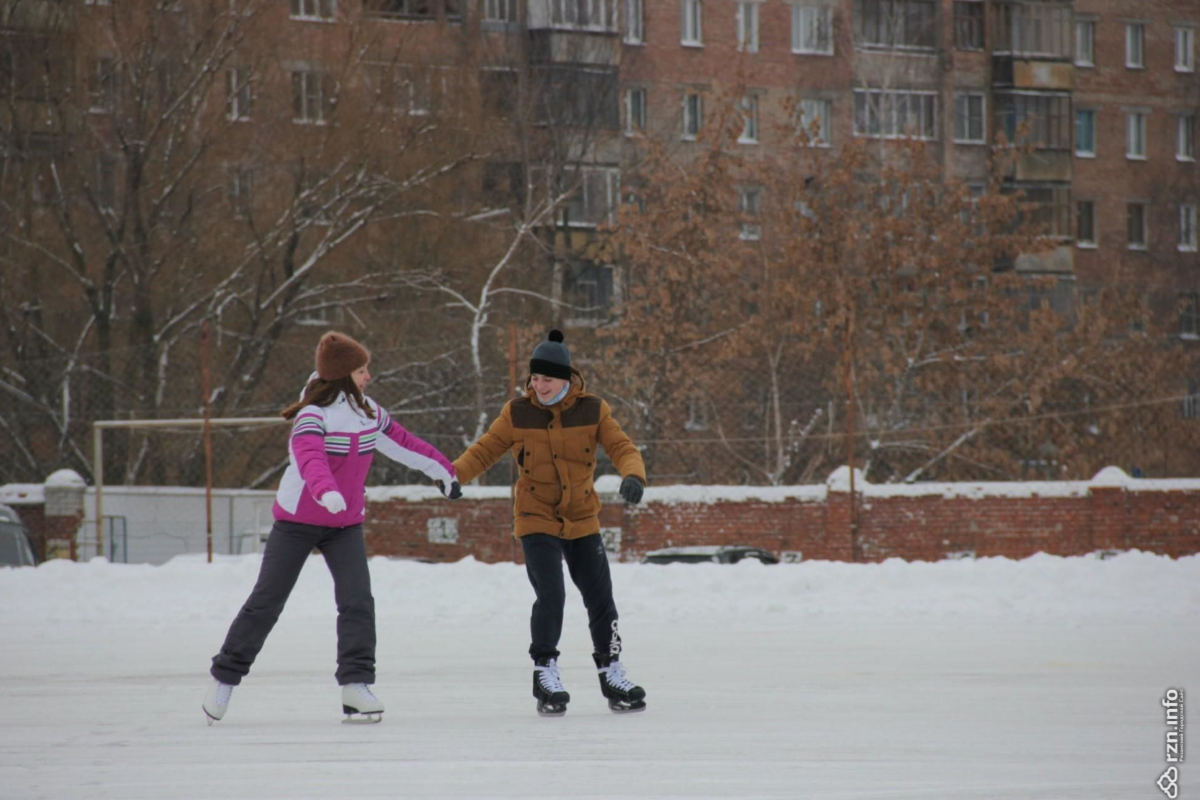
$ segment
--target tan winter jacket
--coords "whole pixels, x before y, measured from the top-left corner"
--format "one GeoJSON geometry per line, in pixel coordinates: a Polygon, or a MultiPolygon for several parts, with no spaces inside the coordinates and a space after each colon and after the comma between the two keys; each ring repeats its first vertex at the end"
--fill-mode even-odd
{"type": "Polygon", "coordinates": [[[551,407],[542,406],[527,379],[526,397],[508,402],[487,432],[453,463],[459,480],[464,485],[491,468],[507,451],[517,461],[519,479],[516,487],[514,534],[519,537],[532,533],[550,534],[572,539],[599,532],[600,503],[593,486],[597,444],[603,447],[623,478],[632,475],[646,483],[644,463],[637,448],[616,422],[606,401],[586,391],[582,374],[572,367],[571,387],[563,400],[551,407]]]}

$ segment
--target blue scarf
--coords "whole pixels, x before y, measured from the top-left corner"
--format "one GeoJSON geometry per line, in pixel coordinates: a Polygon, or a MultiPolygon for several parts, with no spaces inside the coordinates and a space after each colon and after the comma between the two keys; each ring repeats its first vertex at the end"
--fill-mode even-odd
{"type": "Polygon", "coordinates": [[[550,401],[543,403],[544,406],[551,406],[563,400],[570,390],[570,382],[568,382],[559,393],[550,401]]]}

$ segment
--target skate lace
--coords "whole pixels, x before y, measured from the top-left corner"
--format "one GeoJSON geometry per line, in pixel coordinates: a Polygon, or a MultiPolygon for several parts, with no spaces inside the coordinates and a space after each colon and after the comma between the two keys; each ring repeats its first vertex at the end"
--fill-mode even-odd
{"type": "Polygon", "coordinates": [[[377,702],[377,699],[367,684],[357,683],[359,684],[351,684],[352,689],[360,696],[366,700],[373,702],[377,702]]]}
{"type": "Polygon", "coordinates": [[[607,668],[603,668],[599,671],[605,675],[605,679],[609,685],[621,691],[628,691],[635,687],[635,684],[626,677],[625,669],[620,661],[613,661],[607,668]]]}
{"type": "Polygon", "coordinates": [[[228,705],[230,701],[233,685],[218,682],[215,700],[218,705],[223,707],[228,705]]]}
{"type": "Polygon", "coordinates": [[[559,669],[555,661],[550,661],[547,665],[534,667],[539,674],[539,682],[544,689],[549,692],[558,692],[565,691],[564,687],[562,683],[559,669]]]}

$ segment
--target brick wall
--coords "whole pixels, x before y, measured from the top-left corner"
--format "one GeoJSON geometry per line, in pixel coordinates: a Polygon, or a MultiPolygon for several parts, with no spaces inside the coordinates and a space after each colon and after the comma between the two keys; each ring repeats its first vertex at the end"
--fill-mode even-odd
{"type": "MultiPolygon", "coordinates": [[[[935,560],[962,553],[1020,558],[1043,552],[1058,555],[1077,555],[1105,549],[1139,549],[1177,557],[1200,552],[1200,480],[1145,481],[1123,478],[1116,482],[1100,480],[1111,468],[1093,481],[1034,484],[930,484],[917,487],[861,486],[856,494],[857,531],[852,524],[850,493],[833,478],[827,487],[792,487],[757,490],[745,487],[669,487],[649,490],[641,506],[627,507],[611,494],[603,494],[602,526],[619,532],[621,561],[638,561],[646,551],[668,546],[740,544],[762,547],[772,552],[797,551],[805,560],[880,561],[894,556],[908,560],[935,560]]],[[[519,546],[511,536],[511,502],[494,494],[477,499],[469,497],[455,503],[431,499],[372,502],[366,527],[370,553],[450,562],[470,555],[482,561],[522,561],[519,546]]]]}

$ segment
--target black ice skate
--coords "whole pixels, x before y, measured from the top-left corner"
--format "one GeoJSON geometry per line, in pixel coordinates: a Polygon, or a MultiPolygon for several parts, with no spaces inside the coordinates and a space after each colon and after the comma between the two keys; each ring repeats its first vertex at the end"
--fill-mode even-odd
{"type": "Polygon", "coordinates": [[[636,685],[626,677],[625,670],[621,662],[615,658],[594,656],[597,665],[599,681],[603,695],[608,701],[610,710],[616,713],[627,713],[641,711],[646,708],[644,688],[636,685]]]}
{"type": "Polygon", "coordinates": [[[561,716],[565,714],[570,697],[562,684],[558,666],[555,658],[543,658],[537,660],[533,674],[533,696],[537,701],[537,712],[543,716],[561,716]]]}

